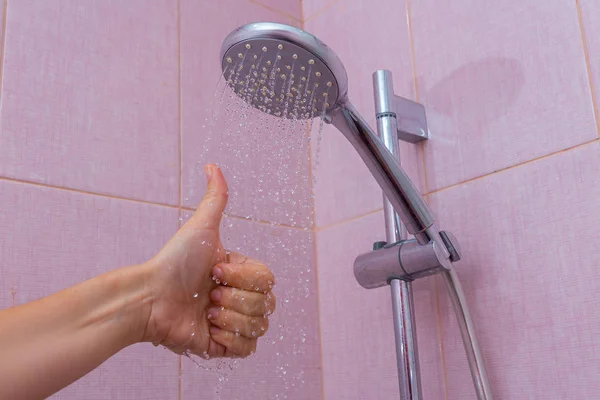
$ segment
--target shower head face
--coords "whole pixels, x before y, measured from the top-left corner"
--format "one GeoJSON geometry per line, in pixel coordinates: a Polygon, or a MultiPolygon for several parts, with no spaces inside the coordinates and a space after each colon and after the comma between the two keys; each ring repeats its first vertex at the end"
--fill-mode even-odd
{"type": "Polygon", "coordinates": [[[291,26],[275,23],[252,23],[236,29],[224,40],[221,51],[221,61],[224,78],[235,93],[252,106],[268,114],[290,119],[310,119],[321,115],[341,104],[347,97],[347,74],[340,60],[325,44],[309,33],[291,26]]]}

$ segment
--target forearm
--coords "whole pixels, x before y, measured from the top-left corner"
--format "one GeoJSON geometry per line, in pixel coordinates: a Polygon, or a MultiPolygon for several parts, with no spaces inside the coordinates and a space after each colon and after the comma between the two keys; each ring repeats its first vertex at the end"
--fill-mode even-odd
{"type": "Polygon", "coordinates": [[[0,399],[31,399],[44,398],[68,385],[88,373],[120,350],[142,339],[152,300],[146,282],[148,270],[145,265],[119,269],[87,281],[53,295],[28,304],[0,311],[0,399]]]}

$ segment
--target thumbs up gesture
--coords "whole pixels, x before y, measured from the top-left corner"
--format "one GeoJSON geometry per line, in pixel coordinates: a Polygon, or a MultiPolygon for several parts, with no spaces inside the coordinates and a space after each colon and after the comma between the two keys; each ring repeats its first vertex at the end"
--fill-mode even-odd
{"type": "Polygon", "coordinates": [[[219,230],[222,215],[227,203],[228,193],[227,183],[220,169],[212,164],[204,168],[208,181],[207,191],[196,212],[154,258],[148,262],[152,271],[146,283],[152,296],[147,301],[151,304],[143,340],[162,345],[179,354],[190,353],[205,357],[247,357],[256,351],[258,338],[266,333],[268,326],[268,318],[275,308],[275,298],[271,292],[274,282],[273,274],[265,265],[240,254],[226,251],[221,244],[219,230]]]}

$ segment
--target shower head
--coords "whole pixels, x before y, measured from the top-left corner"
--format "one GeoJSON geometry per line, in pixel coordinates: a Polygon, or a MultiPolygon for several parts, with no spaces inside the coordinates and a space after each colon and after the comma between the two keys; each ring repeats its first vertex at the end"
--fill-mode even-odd
{"type": "MultiPolygon", "coordinates": [[[[297,28],[277,23],[262,22],[249,24],[232,31],[223,42],[220,55],[223,75],[227,83],[239,97],[252,106],[268,114],[289,119],[310,119],[319,116],[343,133],[359,154],[405,224],[407,229],[423,245],[438,234],[432,231],[434,223],[430,210],[396,159],[359,114],[348,99],[348,81],[346,72],[341,61],[329,47],[309,33],[297,28]]],[[[381,117],[397,119],[394,113],[386,113],[381,117]]]]}
{"type": "Polygon", "coordinates": [[[291,26],[277,23],[262,22],[248,24],[237,29],[227,36],[222,45],[221,52],[221,62],[223,74],[228,84],[238,96],[254,107],[264,112],[285,118],[308,119],[319,116],[335,108],[347,98],[347,75],[342,63],[329,47],[308,32],[291,26]]]}

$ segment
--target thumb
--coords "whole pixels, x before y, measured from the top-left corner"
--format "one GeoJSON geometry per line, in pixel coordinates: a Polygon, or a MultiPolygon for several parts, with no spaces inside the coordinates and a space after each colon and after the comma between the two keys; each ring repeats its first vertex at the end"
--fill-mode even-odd
{"type": "Polygon", "coordinates": [[[224,176],[220,168],[213,164],[205,166],[204,170],[208,180],[208,184],[205,196],[198,207],[193,219],[198,223],[202,223],[200,227],[206,229],[218,229],[220,224],[221,218],[227,204],[228,198],[228,187],[224,176]]]}

